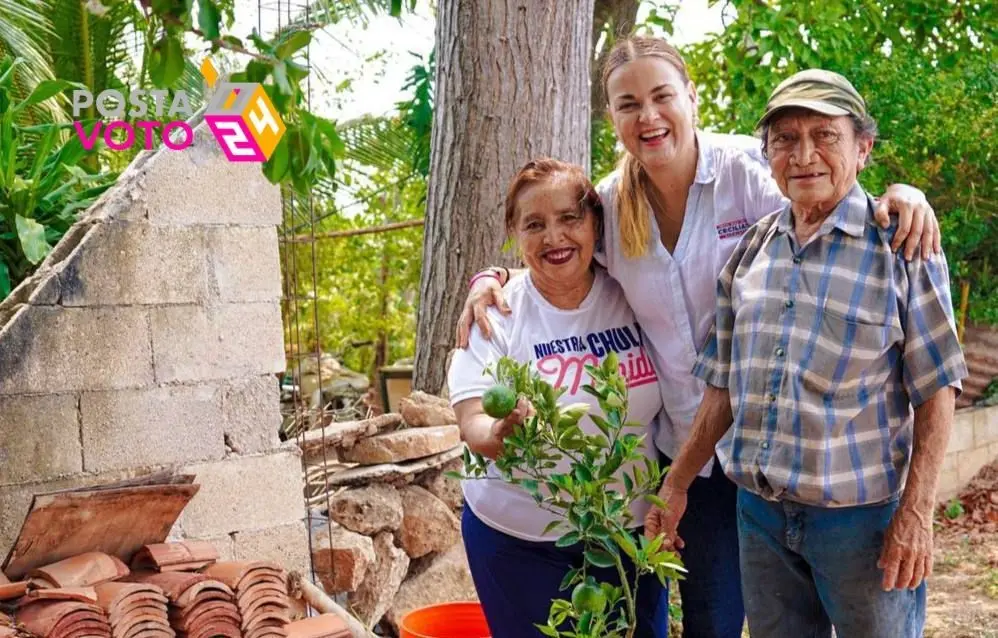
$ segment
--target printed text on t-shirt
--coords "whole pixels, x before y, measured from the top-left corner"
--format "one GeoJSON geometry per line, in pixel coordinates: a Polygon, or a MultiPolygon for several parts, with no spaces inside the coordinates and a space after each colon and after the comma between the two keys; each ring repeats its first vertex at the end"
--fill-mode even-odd
{"type": "Polygon", "coordinates": [[[609,352],[615,352],[620,362],[620,373],[626,378],[628,389],[658,381],[652,362],[643,349],[640,327],[636,322],[633,327],[625,326],[589,333],[584,336],[557,339],[533,345],[538,371],[552,379],[554,387],[565,387],[570,394],[575,394],[587,378],[586,364],[599,365],[609,352]]]}

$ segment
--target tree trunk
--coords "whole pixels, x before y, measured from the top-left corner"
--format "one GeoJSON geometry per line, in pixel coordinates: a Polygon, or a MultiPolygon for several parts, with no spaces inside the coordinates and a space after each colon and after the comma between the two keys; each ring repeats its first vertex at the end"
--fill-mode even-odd
{"type": "Polygon", "coordinates": [[[591,113],[593,122],[605,115],[607,106],[601,80],[602,67],[616,40],[631,34],[635,27],[640,0],[596,0],[592,29],[593,63],[591,71],[591,113]],[[606,31],[607,37],[600,48],[598,41],[600,37],[606,31]]]}
{"type": "Polygon", "coordinates": [[[589,85],[593,0],[493,0],[487,4],[475,0],[440,0],[437,8],[435,103],[417,334],[415,387],[433,393],[440,392],[445,381],[447,354],[453,347],[456,321],[467,292],[468,277],[488,265],[516,265],[514,255],[500,253],[504,239],[503,202],[505,190],[518,169],[530,159],[546,155],[587,167],[589,159],[590,101],[589,85]]]}

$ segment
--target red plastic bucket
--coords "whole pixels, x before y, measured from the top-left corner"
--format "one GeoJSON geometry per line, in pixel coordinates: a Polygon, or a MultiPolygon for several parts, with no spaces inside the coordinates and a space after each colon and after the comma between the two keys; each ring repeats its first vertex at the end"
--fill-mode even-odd
{"type": "Polygon", "coordinates": [[[405,615],[400,624],[400,638],[491,638],[491,634],[479,602],[451,602],[423,607],[412,611],[405,615]]]}

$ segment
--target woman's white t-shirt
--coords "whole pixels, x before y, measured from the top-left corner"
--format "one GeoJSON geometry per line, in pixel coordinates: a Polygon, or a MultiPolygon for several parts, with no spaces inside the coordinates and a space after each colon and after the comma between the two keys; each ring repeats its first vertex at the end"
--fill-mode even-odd
{"type": "MultiPolygon", "coordinates": [[[[591,381],[583,366],[602,362],[610,351],[616,352],[628,387],[628,420],[649,425],[645,431],[629,430],[645,436],[644,455],[655,461],[658,456],[653,442],[654,422],[662,407],[656,371],[644,346],[644,335],[618,284],[598,267],[592,289],[578,309],[564,310],[551,305],[534,287],[527,272],[515,277],[503,289],[512,314],[506,317],[493,308],[488,310],[493,333],[491,340],[486,340],[476,325],[472,329],[468,349],[456,350],[449,369],[448,382],[451,405],[480,396],[495,382],[485,372],[486,367],[507,356],[520,362],[531,362],[539,376],[556,387],[567,388],[558,404],[588,403],[594,413],[601,414],[596,398],[584,392],[581,387],[591,381]]],[[[488,479],[469,479],[462,482],[466,503],[483,522],[497,530],[527,541],[552,541],[564,534],[564,530],[543,534],[544,528],[558,517],[542,509],[525,490],[502,480],[490,462],[488,479]]],[[[649,505],[640,498],[632,508],[635,526],[641,526],[649,505]]],[[[588,416],[579,423],[587,434],[598,434],[599,430],[588,416]]],[[[570,463],[566,460],[555,472],[566,472],[570,463]]],[[[617,474],[632,470],[632,466],[625,465],[617,474]]]]}
{"type": "MultiPolygon", "coordinates": [[[[695,180],[689,191],[685,214],[677,244],[672,254],[663,246],[655,217],[651,219],[651,239],[646,255],[632,259],[623,254],[615,196],[620,172],[614,172],[596,186],[604,204],[604,252],[596,256],[621,287],[647,337],[647,345],[658,372],[664,408],[655,440],[658,448],[674,459],[691,432],[693,419],[703,397],[704,383],[691,373],[715,317],[717,278],[747,228],[763,217],[786,204],[761,153],[760,140],[746,136],[697,132],[699,160],[695,180]]],[[[701,471],[701,476],[708,476],[712,466],[712,460],[701,471]]]]}

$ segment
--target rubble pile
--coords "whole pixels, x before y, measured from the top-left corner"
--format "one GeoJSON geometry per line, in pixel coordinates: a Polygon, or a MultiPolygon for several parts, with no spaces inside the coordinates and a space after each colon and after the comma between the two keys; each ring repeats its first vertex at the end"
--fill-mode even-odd
{"type": "Polygon", "coordinates": [[[998,533],[998,460],[983,467],[954,500],[959,503],[959,507],[954,507],[954,502],[940,504],[937,518],[945,529],[961,532],[998,533]]]}
{"type": "Polygon", "coordinates": [[[315,573],[328,595],[346,595],[351,610],[369,629],[381,623],[386,632],[398,633],[401,617],[415,608],[435,603],[477,599],[461,541],[460,516],[463,498],[459,482],[444,473],[461,469],[464,447],[453,410],[445,399],[417,391],[400,401],[399,411],[360,421],[334,423],[306,432],[299,440],[305,458],[307,495],[312,512],[312,559],[315,573]]]}

